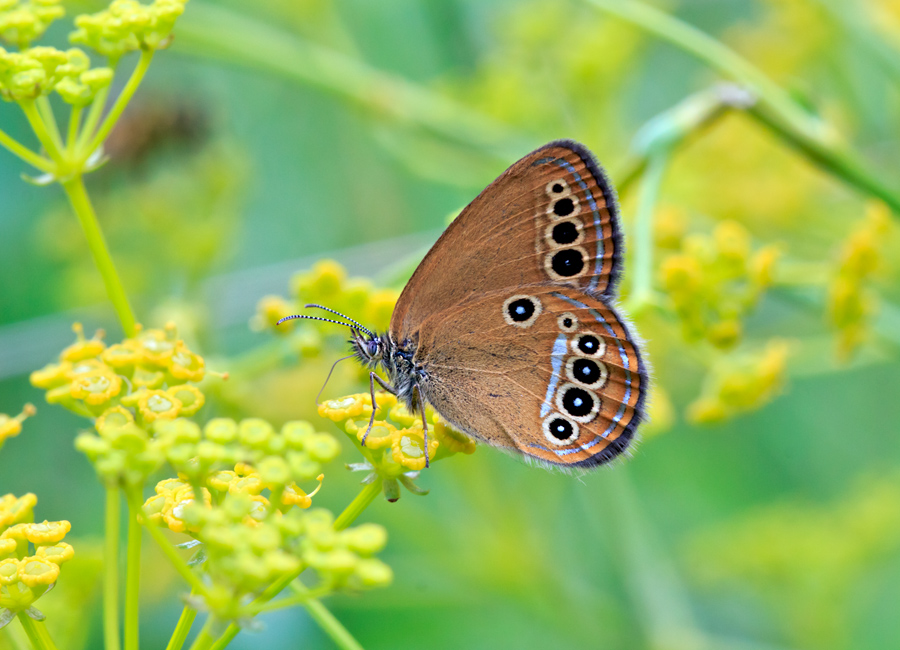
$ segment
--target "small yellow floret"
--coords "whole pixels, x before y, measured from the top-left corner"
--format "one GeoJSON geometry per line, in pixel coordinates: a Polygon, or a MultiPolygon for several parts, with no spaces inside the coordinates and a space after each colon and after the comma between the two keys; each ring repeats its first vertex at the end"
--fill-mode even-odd
{"type": "Polygon", "coordinates": [[[18,571],[18,575],[21,582],[28,586],[33,588],[42,585],[49,585],[54,583],[58,579],[60,571],[59,566],[46,559],[33,557],[23,559],[19,562],[18,571]]]}

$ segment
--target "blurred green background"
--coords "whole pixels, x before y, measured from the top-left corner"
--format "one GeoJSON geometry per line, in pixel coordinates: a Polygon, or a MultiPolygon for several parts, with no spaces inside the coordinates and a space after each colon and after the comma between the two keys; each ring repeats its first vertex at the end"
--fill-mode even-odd
{"type": "MultiPolygon", "coordinates": [[[[366,648],[410,647],[745,648],[900,648],[900,262],[895,213],[842,181],[752,117],[735,109],[699,128],[671,155],[653,211],[655,299],[634,314],[656,372],[655,419],[633,459],[582,477],[546,472],[486,448],[436,466],[419,480],[432,494],[373,504],[361,519],[385,524],[391,539],[382,557],[397,574],[391,588],[327,603],[366,648]],[[751,251],[774,245],[781,254],[772,285],[724,319],[739,322],[738,338],[721,344],[709,322],[692,328],[666,273],[684,256],[701,259],[726,236],[711,236],[722,223],[737,224],[751,251]],[[841,320],[839,290],[853,242],[863,241],[870,270],[853,287],[859,318],[841,320]],[[767,358],[777,367],[766,389],[729,388],[728,377],[760,382],[758,365],[767,358]],[[788,351],[781,367],[770,345],[777,336],[788,351]],[[701,407],[717,400],[729,408],[708,418],[701,407]]],[[[340,332],[319,355],[272,355],[273,334],[249,327],[261,297],[287,293],[291,275],[328,256],[380,284],[399,286],[450,218],[513,160],[554,137],[584,141],[617,180],[631,174],[647,121],[724,79],[702,60],[585,2],[573,0],[267,0],[218,2],[191,0],[169,51],[161,52],[107,147],[112,161],[86,180],[139,320],[152,327],[171,319],[203,350],[211,367],[233,373],[207,412],[283,419],[314,416],[313,396],[340,349],[340,332]]],[[[0,152],[0,412],[15,414],[26,400],[38,403],[39,414],[0,454],[0,493],[37,492],[39,518],[71,520],[73,542],[86,559],[102,530],[102,492],[88,463],[71,446],[82,420],[40,402],[27,377],[70,341],[72,320],[121,336],[76,221],[58,187],[41,188],[22,182],[23,163],[4,150],[0,152]]],[[[900,186],[900,4],[891,0],[683,0],[664,9],[726,44],[764,72],[892,188],[900,186]]],[[[163,647],[180,610],[179,582],[148,543],[144,589],[143,638],[148,647],[163,647]]],[[[265,616],[265,630],[240,635],[234,648],[333,647],[302,609],[265,616]]],[[[356,479],[335,462],[317,503],[339,512],[357,491],[356,479]]],[[[728,295],[743,290],[742,276],[689,297],[716,312],[728,295]]],[[[27,124],[14,104],[2,103],[0,123],[9,134],[30,143],[27,124]]],[[[99,618],[65,647],[100,647],[99,618]]],[[[629,234],[641,204],[630,185],[622,204],[629,234]]],[[[51,598],[61,610],[71,601],[63,581],[51,598]]],[[[326,390],[334,397],[355,380],[350,372],[326,390]]],[[[85,591],[77,619],[98,612],[85,591]]],[[[55,25],[47,41],[63,44],[68,26],[55,25]]],[[[69,1],[69,15],[102,5],[69,1]]]]}

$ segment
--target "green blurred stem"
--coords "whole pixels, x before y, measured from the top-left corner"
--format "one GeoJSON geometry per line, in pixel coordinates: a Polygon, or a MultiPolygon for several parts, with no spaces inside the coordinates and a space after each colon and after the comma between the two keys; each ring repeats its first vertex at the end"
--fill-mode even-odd
{"type": "Polygon", "coordinates": [[[124,650],[138,650],[139,646],[140,568],[142,531],[138,518],[138,513],[134,508],[129,508],[126,562],[126,588],[124,622],[124,650]]]}
{"type": "Polygon", "coordinates": [[[56,646],[50,637],[45,625],[43,622],[36,621],[23,612],[20,612],[17,617],[25,631],[28,638],[35,650],[56,650],[56,646]]]}
{"type": "Polygon", "coordinates": [[[181,49],[196,55],[259,69],[333,94],[344,100],[358,105],[379,117],[386,117],[401,124],[414,125],[453,141],[471,146],[505,162],[518,157],[532,148],[533,142],[511,128],[452,100],[343,54],[304,40],[292,34],[257,21],[251,17],[224,7],[195,1],[188,12],[179,20],[177,45],[181,49]]]}
{"type": "MultiPolygon", "coordinates": [[[[150,535],[176,570],[197,594],[206,594],[206,589],[199,577],[195,574],[187,563],[179,554],[177,550],[164,535],[161,528],[145,522],[141,522],[150,535]]],[[[134,488],[126,488],[126,496],[129,507],[134,513],[140,513],[142,506],[141,493],[134,488]]]]}
{"type": "Polygon", "coordinates": [[[119,650],[120,645],[119,630],[119,561],[120,507],[120,489],[116,486],[106,486],[106,493],[104,572],[103,619],[105,650],[119,650]]]}
{"type": "Polygon", "coordinates": [[[78,174],[61,183],[80,222],[96,265],[103,279],[108,296],[116,312],[126,337],[133,337],[137,331],[135,318],[125,291],[113,262],[95,212],[87,193],[82,176],[78,174]]]}
{"type": "Polygon", "coordinates": [[[338,531],[346,529],[372,502],[382,490],[382,479],[379,478],[374,481],[364,486],[360,492],[338,517],[334,523],[334,529],[338,531]]]}
{"type": "MultiPolygon", "coordinates": [[[[167,650],[181,650],[190,631],[197,614],[196,610],[186,604],[183,609],[166,649],[167,650]]],[[[191,590],[191,597],[197,593],[193,590],[191,590]]]]}
{"type": "Polygon", "coordinates": [[[655,35],[694,55],[724,75],[745,85],[758,99],[750,113],[824,169],[860,190],[884,201],[900,218],[900,192],[889,188],[872,174],[851,152],[843,150],[835,144],[836,137],[828,125],[806,112],[782,89],[757,68],[719,41],[670,15],[635,0],[624,2],[620,0],[585,0],[591,4],[655,35]]]}
{"type": "Polygon", "coordinates": [[[72,106],[69,119],[66,146],[67,150],[72,151],[76,145],[80,126],[83,107],[79,106],[72,106]]]}
{"type": "Polygon", "coordinates": [[[632,240],[633,269],[632,273],[633,285],[632,294],[627,302],[629,311],[634,314],[653,301],[653,259],[654,247],[653,234],[654,216],[664,175],[668,165],[670,154],[668,148],[662,148],[649,155],[648,165],[640,186],[638,204],[635,219],[634,236],[632,240]]]}
{"type": "Polygon", "coordinates": [[[777,111],[773,111],[770,106],[761,103],[750,108],[748,113],[786,142],[822,168],[860,190],[883,201],[890,207],[896,217],[900,217],[900,193],[891,189],[873,175],[853,156],[848,152],[839,150],[817,139],[807,137],[804,133],[794,130],[777,111]]]}
{"type": "Polygon", "coordinates": [[[274,602],[264,603],[258,605],[252,604],[246,610],[253,615],[265,612],[292,607],[298,605],[304,605],[309,601],[331,594],[333,589],[327,588],[320,588],[313,590],[307,589],[299,591],[293,587],[293,582],[291,586],[297,593],[294,596],[283,598],[274,602]]]}
{"type": "Polygon", "coordinates": [[[80,151],[84,149],[89,139],[95,131],[104,110],[109,91],[109,87],[107,86],[98,91],[92,102],[87,116],[82,129],[78,137],[76,145],[76,150],[80,151]]]}
{"type": "Polygon", "coordinates": [[[212,631],[216,624],[216,620],[214,616],[210,614],[201,631],[191,646],[191,650],[211,650],[217,646],[216,639],[213,635],[212,631]]]}
{"type": "Polygon", "coordinates": [[[48,96],[42,95],[36,99],[36,105],[39,113],[47,129],[49,135],[57,150],[62,151],[64,147],[62,140],[60,131],[48,96]]]}
{"type": "Polygon", "coordinates": [[[19,105],[23,111],[33,131],[51,159],[58,164],[62,162],[60,151],[56,146],[46,128],[46,126],[33,100],[24,100],[19,102],[19,105]]]}
{"type": "Polygon", "coordinates": [[[1,130],[0,131],[0,144],[14,154],[32,166],[44,172],[50,173],[53,168],[53,162],[29,149],[1,130]]]}
{"type": "Polygon", "coordinates": [[[127,83],[117,98],[102,124],[82,154],[86,160],[105,140],[117,122],[139,86],[152,60],[155,50],[141,50],[140,58],[127,83]]]}
{"type": "MultiPolygon", "coordinates": [[[[341,650],[363,650],[363,647],[320,600],[313,598],[301,603],[310,616],[341,650]]],[[[294,582],[291,586],[294,591],[300,593],[306,586],[294,582]]]]}

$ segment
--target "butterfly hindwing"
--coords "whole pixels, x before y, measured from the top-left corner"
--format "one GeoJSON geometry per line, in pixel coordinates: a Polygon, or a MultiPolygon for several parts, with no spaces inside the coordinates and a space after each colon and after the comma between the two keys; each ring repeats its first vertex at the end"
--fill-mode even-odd
{"type": "Polygon", "coordinates": [[[432,314],[487,292],[545,282],[552,282],[605,298],[614,298],[621,265],[622,243],[615,194],[601,167],[585,147],[572,141],[555,141],[529,154],[513,165],[485,189],[450,225],[419,266],[401,295],[391,320],[391,333],[399,341],[412,336],[423,321],[432,314]]]}
{"type": "Polygon", "coordinates": [[[642,417],[648,381],[646,370],[632,333],[607,300],[567,287],[544,284],[491,292],[453,307],[452,314],[436,313],[422,323],[415,360],[424,369],[427,379],[420,384],[424,396],[446,419],[465,432],[492,445],[517,451],[533,459],[568,467],[591,466],[604,463],[624,451],[635,436],[635,430],[642,417]]]}

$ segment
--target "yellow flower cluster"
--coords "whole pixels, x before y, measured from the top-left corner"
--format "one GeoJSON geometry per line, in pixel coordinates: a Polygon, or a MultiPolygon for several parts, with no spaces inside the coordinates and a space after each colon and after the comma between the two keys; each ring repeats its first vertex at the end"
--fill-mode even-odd
{"type": "Polygon", "coordinates": [[[787,360],[789,349],[787,342],[777,339],[769,342],[761,354],[743,355],[739,357],[728,357],[721,360],[720,365],[711,372],[700,397],[689,406],[688,415],[689,419],[698,423],[710,423],[722,421],[739,413],[758,408],[772,399],[779,393],[785,381],[787,360]]]}
{"type": "Polygon", "coordinates": [[[16,436],[21,432],[22,422],[29,417],[34,415],[36,411],[35,407],[30,404],[26,404],[23,408],[22,412],[18,415],[13,417],[0,413],[0,447],[1,449],[6,439],[16,436]]]}
{"type": "Polygon", "coordinates": [[[147,6],[135,0],[113,0],[107,9],[91,15],[81,15],[75,18],[76,31],[70,35],[71,42],[87,45],[114,62],[125,53],[140,49],[157,49],[166,46],[170,40],[172,30],[177,19],[184,11],[187,0],[156,0],[147,6]]]}
{"type": "Polygon", "coordinates": [[[9,609],[12,613],[29,610],[35,601],[54,585],[60,575],[60,566],[74,556],[73,547],[63,541],[71,526],[68,521],[34,523],[33,511],[38,499],[30,493],[20,497],[9,494],[0,497],[0,611],[9,609]]]}
{"type": "Polygon", "coordinates": [[[187,382],[200,382],[206,374],[204,359],[190,350],[178,336],[174,324],[168,324],[165,329],[142,330],[134,337],[108,347],[102,342],[102,332],[91,339],[86,339],[80,324],[76,323],[73,328],[78,340],[60,354],[59,361],[31,374],[31,384],[47,391],[47,402],[60,404],[81,415],[97,418],[117,406],[133,408],[135,421],[140,425],[196,413],[206,400],[201,392],[187,382]]]}
{"type": "Polygon", "coordinates": [[[712,237],[702,234],[690,235],[684,240],[681,251],[666,257],[661,266],[661,280],[672,305],[680,319],[685,337],[689,340],[706,339],[717,347],[725,349],[733,347],[740,341],[742,334],[741,319],[754,307],[763,291],[771,284],[773,271],[779,255],[778,247],[769,244],[753,252],[749,232],[736,221],[724,221],[715,228],[712,237]]]}
{"type": "Polygon", "coordinates": [[[0,46],[0,97],[8,101],[31,100],[55,91],[67,102],[81,106],[89,104],[99,90],[109,86],[113,77],[112,69],[104,67],[91,68],[88,56],[81,50],[74,48],[64,51],[51,47],[40,46],[27,49],[20,52],[8,52],[0,46]]]}
{"type": "MultiPolygon", "coordinates": [[[[361,443],[373,411],[370,393],[354,394],[327,401],[319,405],[318,411],[320,415],[338,424],[352,439],[366,459],[366,463],[351,465],[351,469],[369,471],[365,483],[378,476],[382,479],[385,496],[392,502],[399,498],[401,484],[416,495],[428,493],[411,482],[426,465],[425,438],[421,416],[412,413],[390,393],[378,392],[376,396],[376,418],[363,447],[361,443]]],[[[476,444],[463,434],[455,430],[432,409],[427,406],[426,415],[428,423],[428,462],[434,462],[458,453],[473,454],[476,444]]]]}
{"type": "Polygon", "coordinates": [[[869,206],[866,217],[850,235],[841,248],[835,272],[828,287],[828,299],[829,319],[838,332],[838,343],[839,351],[843,357],[848,357],[864,338],[869,319],[875,310],[876,298],[868,285],[882,261],[884,241],[892,226],[889,210],[884,204],[872,202],[869,206]]]}
{"type": "MultiPolygon", "coordinates": [[[[397,291],[389,289],[376,289],[369,280],[360,278],[347,278],[346,270],[334,260],[322,260],[314,265],[310,271],[296,274],[291,282],[292,299],[286,299],[279,296],[266,296],[260,301],[252,325],[257,329],[268,329],[284,335],[301,327],[308,333],[309,343],[306,347],[311,352],[322,348],[322,332],[333,334],[342,341],[347,339],[347,333],[340,328],[318,321],[289,321],[275,328],[278,319],[292,314],[303,313],[303,306],[310,303],[323,304],[330,308],[348,315],[371,329],[382,330],[387,329],[394,306],[399,295],[397,291]]],[[[319,313],[310,315],[328,315],[319,313]]]]}
{"type": "Polygon", "coordinates": [[[357,588],[381,586],[390,582],[391,570],[372,555],[382,549],[387,539],[383,527],[370,524],[340,532],[334,531],[331,513],[323,510],[305,512],[319,488],[308,494],[294,483],[284,484],[284,476],[261,463],[259,467],[238,463],[233,470],[219,471],[209,476],[198,500],[196,488],[183,478],[163,480],[156,487],[157,494],[146,501],[144,511],[150,521],[176,532],[188,534],[203,545],[199,558],[212,581],[207,603],[223,617],[235,618],[243,595],[255,593],[276,580],[297,575],[308,566],[316,570],[324,588],[357,588]]]}
{"type": "Polygon", "coordinates": [[[0,0],[0,36],[3,40],[16,45],[20,50],[24,50],[34,41],[41,38],[52,22],[64,16],[65,12],[60,0],[0,0]]]}

